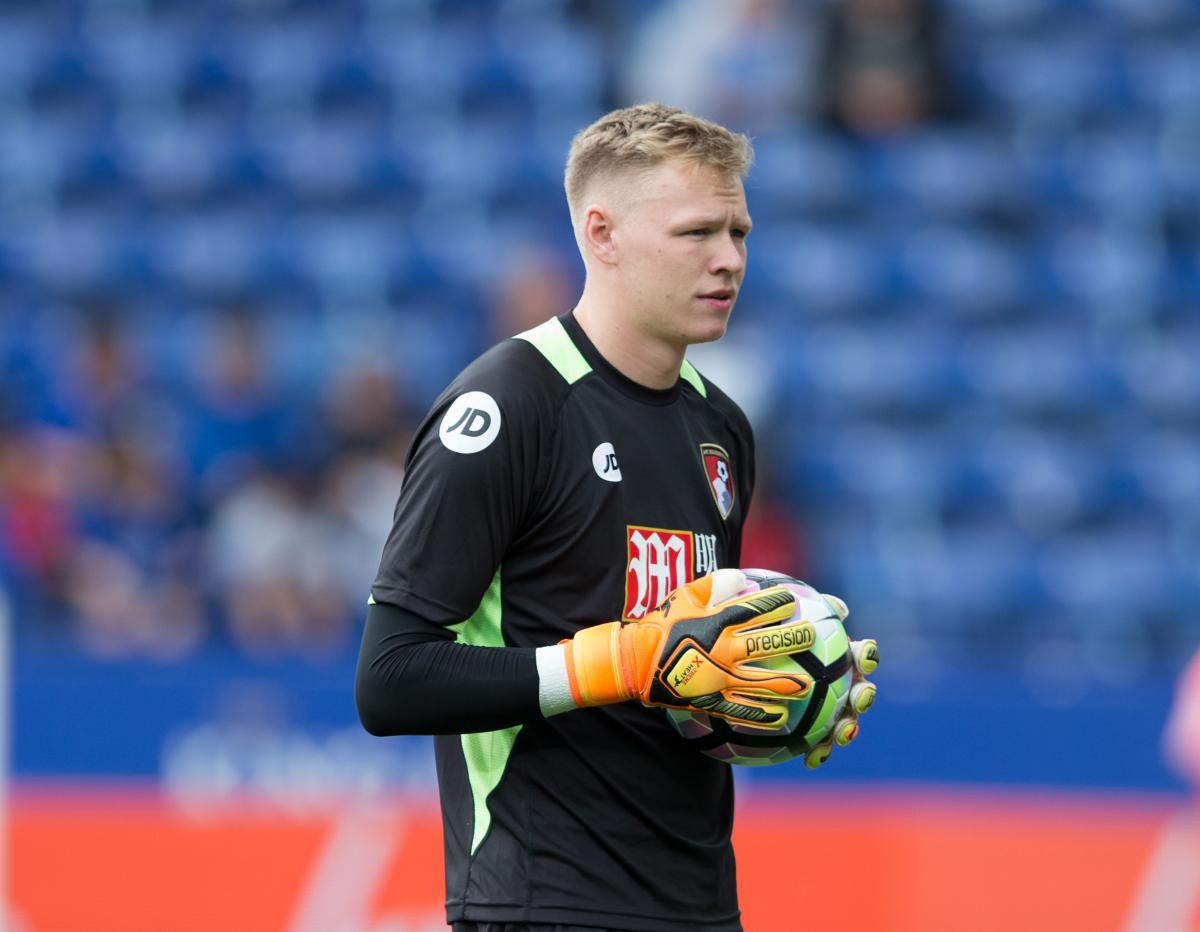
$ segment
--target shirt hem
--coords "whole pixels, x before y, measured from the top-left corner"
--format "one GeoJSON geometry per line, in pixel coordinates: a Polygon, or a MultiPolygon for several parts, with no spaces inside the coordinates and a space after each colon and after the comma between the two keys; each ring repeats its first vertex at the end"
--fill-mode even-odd
{"type": "Polygon", "coordinates": [[[628,915],[594,911],[582,911],[568,908],[459,904],[447,904],[447,923],[458,921],[489,922],[521,922],[588,926],[627,932],[690,932],[697,929],[706,932],[743,932],[739,911],[719,918],[693,916],[672,918],[628,915]]]}

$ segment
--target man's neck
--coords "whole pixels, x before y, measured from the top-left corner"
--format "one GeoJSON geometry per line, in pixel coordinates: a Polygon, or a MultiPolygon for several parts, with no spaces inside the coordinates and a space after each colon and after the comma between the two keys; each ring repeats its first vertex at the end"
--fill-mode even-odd
{"type": "Polygon", "coordinates": [[[616,369],[634,382],[653,389],[666,389],[676,384],[684,358],[686,347],[677,347],[639,331],[627,317],[614,311],[612,307],[601,307],[586,291],[573,311],[576,320],[599,353],[616,369]]]}

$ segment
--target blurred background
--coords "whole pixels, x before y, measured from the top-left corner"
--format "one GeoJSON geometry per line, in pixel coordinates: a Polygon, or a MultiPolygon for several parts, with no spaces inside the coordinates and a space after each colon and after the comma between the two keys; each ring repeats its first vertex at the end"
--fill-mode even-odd
{"type": "Polygon", "coordinates": [[[758,154],[746,191],[755,223],[747,281],[727,341],[694,351],[696,366],[740,401],[756,425],[762,470],[743,562],[788,571],[847,598],[854,633],[881,641],[880,698],[857,743],[815,776],[798,765],[742,772],[738,834],[748,932],[837,923],[841,929],[1200,929],[1200,841],[1183,779],[1164,758],[1161,738],[1179,673],[1200,642],[1200,2],[1194,0],[241,0],[4,0],[0,6],[0,613],[4,617],[7,929],[435,930],[444,927],[432,757],[427,739],[370,739],[356,724],[351,687],[361,622],[415,424],[452,375],[490,344],[573,306],[582,279],[560,183],[570,137],[609,108],[659,98],[749,133],[758,154]],[[854,863],[798,883],[778,861],[780,829],[819,864],[854,863]]]}

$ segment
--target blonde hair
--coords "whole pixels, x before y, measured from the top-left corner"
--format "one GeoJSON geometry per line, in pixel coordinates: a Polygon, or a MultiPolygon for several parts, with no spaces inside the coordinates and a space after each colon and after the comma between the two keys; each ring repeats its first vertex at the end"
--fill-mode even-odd
{"type": "Polygon", "coordinates": [[[578,224],[578,214],[589,186],[595,179],[654,167],[667,159],[678,158],[736,178],[744,177],[753,162],[753,150],[749,139],[718,124],[661,103],[645,103],[610,112],[577,134],[572,141],[566,164],[564,185],[573,224],[578,224]]]}

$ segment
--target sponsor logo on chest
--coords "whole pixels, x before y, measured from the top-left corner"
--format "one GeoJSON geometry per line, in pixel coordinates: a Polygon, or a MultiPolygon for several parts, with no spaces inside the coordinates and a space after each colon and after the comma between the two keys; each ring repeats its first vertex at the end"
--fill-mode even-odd
{"type": "Polygon", "coordinates": [[[675,530],[627,525],[627,554],[626,595],[623,613],[625,619],[640,619],[649,611],[660,605],[675,588],[718,568],[717,539],[715,534],[696,533],[689,530],[675,530]]]}
{"type": "Polygon", "coordinates": [[[608,482],[620,482],[622,478],[620,468],[612,442],[603,442],[596,447],[592,455],[592,463],[595,473],[602,479],[608,482]]]}

